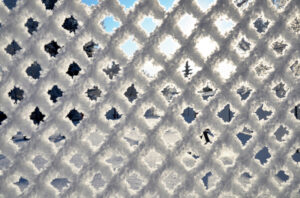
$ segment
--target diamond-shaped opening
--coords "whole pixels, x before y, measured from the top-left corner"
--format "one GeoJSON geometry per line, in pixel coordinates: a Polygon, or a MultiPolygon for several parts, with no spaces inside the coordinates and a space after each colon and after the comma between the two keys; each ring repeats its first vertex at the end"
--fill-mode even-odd
{"type": "Polygon", "coordinates": [[[33,122],[34,124],[38,125],[41,123],[39,122],[44,122],[44,119],[45,115],[41,113],[38,107],[36,107],[34,111],[31,113],[30,118],[33,122]]]}
{"type": "Polygon", "coordinates": [[[22,49],[19,45],[14,39],[5,49],[6,52],[12,56],[16,54],[18,51],[22,49]]]}
{"type": "Polygon", "coordinates": [[[146,61],[142,67],[142,71],[144,75],[145,74],[148,78],[155,78],[160,71],[162,70],[162,67],[154,64],[153,61],[146,61]]]}
{"type": "Polygon", "coordinates": [[[72,16],[71,16],[67,18],[66,18],[62,26],[63,28],[67,30],[71,33],[76,31],[78,27],[78,23],[76,19],[72,16]]]}
{"type": "Polygon", "coordinates": [[[206,145],[208,143],[212,144],[212,141],[211,140],[214,136],[210,129],[209,130],[208,128],[204,130],[200,136],[200,139],[204,141],[204,145],[206,145]]]}
{"type": "Polygon", "coordinates": [[[137,99],[138,92],[136,90],[134,86],[134,84],[133,84],[129,87],[128,88],[124,94],[127,98],[128,100],[128,101],[132,103],[135,99],[137,99]]]}
{"type": "Polygon", "coordinates": [[[155,107],[151,107],[145,111],[144,117],[147,119],[156,119],[160,118],[160,115],[155,111],[157,111],[155,107]]]}
{"type": "Polygon", "coordinates": [[[75,126],[80,123],[81,120],[83,119],[84,115],[82,112],[78,112],[75,108],[71,110],[66,117],[67,117],[71,120],[74,125],[75,126]]]}
{"type": "Polygon", "coordinates": [[[190,107],[186,107],[188,108],[184,109],[183,113],[181,114],[186,122],[190,124],[193,120],[194,121],[198,113],[194,111],[194,109],[190,107]]]}
{"type": "Polygon", "coordinates": [[[30,182],[26,179],[22,177],[21,178],[20,176],[19,181],[15,182],[14,184],[18,186],[21,191],[23,191],[28,187],[29,183],[30,182]]]}
{"type": "Polygon", "coordinates": [[[173,149],[176,145],[182,138],[180,133],[176,130],[172,129],[168,129],[170,130],[163,131],[161,135],[161,137],[165,145],[168,149],[173,149]]]}
{"type": "Polygon", "coordinates": [[[48,161],[45,159],[40,155],[36,156],[32,161],[32,162],[38,170],[39,170],[43,169],[48,161]]]}
{"type": "Polygon", "coordinates": [[[85,161],[84,163],[84,160],[83,160],[81,155],[77,153],[78,154],[73,155],[71,159],[70,158],[70,163],[72,163],[75,167],[80,168],[84,165],[85,161]]]}
{"type": "Polygon", "coordinates": [[[14,103],[17,104],[17,101],[20,101],[24,99],[24,91],[21,89],[17,87],[14,87],[8,94],[11,99],[14,100],[14,103]]]}
{"type": "Polygon", "coordinates": [[[167,36],[159,45],[159,47],[160,51],[166,55],[168,59],[169,58],[172,57],[172,56],[180,46],[178,42],[171,36],[167,36]]]}
{"type": "Polygon", "coordinates": [[[84,43],[83,49],[86,53],[89,58],[93,57],[93,56],[95,53],[98,48],[99,50],[99,45],[92,40],[90,41],[85,44],[84,43]]]}
{"type": "Polygon", "coordinates": [[[131,58],[134,54],[139,48],[138,44],[135,42],[133,36],[129,37],[125,42],[123,42],[120,46],[123,51],[127,56],[127,57],[131,58]]]}
{"type": "Polygon", "coordinates": [[[279,98],[284,98],[286,95],[287,90],[284,88],[285,84],[281,82],[275,86],[272,90],[275,91],[276,96],[279,98]]]}
{"type": "Polygon", "coordinates": [[[268,28],[268,27],[270,23],[268,20],[264,19],[261,17],[260,17],[256,19],[254,23],[253,22],[254,27],[258,33],[265,33],[268,28]]]}
{"type": "Polygon", "coordinates": [[[102,20],[101,24],[104,30],[108,33],[113,33],[116,29],[120,27],[120,22],[116,20],[115,20],[114,16],[109,16],[105,17],[103,21],[102,20]]]}
{"type": "Polygon", "coordinates": [[[252,89],[243,85],[242,87],[241,85],[241,87],[237,89],[237,94],[239,94],[241,98],[242,102],[243,100],[247,100],[247,99],[250,95],[252,91],[252,89]]]}
{"type": "Polygon", "coordinates": [[[107,111],[105,115],[107,120],[117,120],[121,118],[122,116],[122,114],[119,114],[115,107],[113,107],[108,111],[107,111]]]}
{"type": "Polygon", "coordinates": [[[187,79],[191,79],[191,77],[197,73],[197,72],[201,70],[201,68],[200,67],[196,67],[195,63],[194,62],[190,60],[186,60],[186,62],[180,66],[178,70],[182,73],[184,78],[187,79]]]}
{"type": "Polygon", "coordinates": [[[94,87],[87,90],[86,93],[90,100],[95,100],[95,101],[100,97],[102,92],[101,91],[97,86],[94,86],[94,87]]]}
{"type": "Polygon", "coordinates": [[[144,160],[145,164],[150,168],[148,169],[155,170],[161,166],[163,162],[163,158],[161,154],[157,152],[153,149],[151,149],[145,156],[143,160],[144,160]]]}
{"type": "Polygon", "coordinates": [[[160,5],[163,6],[166,11],[167,11],[173,6],[174,0],[159,0],[160,5]]]}
{"type": "Polygon", "coordinates": [[[226,80],[230,78],[232,74],[236,71],[236,66],[231,62],[226,59],[224,60],[218,64],[218,65],[216,69],[216,70],[220,75],[222,79],[226,80]]]}
{"type": "Polygon", "coordinates": [[[166,172],[165,172],[162,180],[164,185],[165,185],[166,189],[170,192],[173,192],[181,183],[179,174],[174,171],[168,171],[166,172]]]}
{"type": "Polygon", "coordinates": [[[51,185],[59,191],[60,191],[60,192],[69,187],[70,183],[70,181],[66,178],[56,178],[51,181],[51,185]]]}
{"type": "Polygon", "coordinates": [[[124,6],[125,6],[126,9],[131,8],[134,4],[134,3],[138,1],[139,0],[119,0],[120,4],[124,6]]]}
{"type": "Polygon", "coordinates": [[[140,23],[140,25],[143,29],[148,35],[153,32],[156,28],[158,24],[158,21],[156,20],[152,17],[144,17],[140,23]]]}
{"type": "Polygon", "coordinates": [[[82,3],[88,6],[98,5],[96,4],[98,4],[98,0],[81,0],[82,3]]]}
{"type": "Polygon", "coordinates": [[[258,159],[260,161],[261,165],[265,165],[263,164],[267,163],[268,159],[272,156],[271,155],[269,152],[268,146],[267,148],[266,146],[264,147],[255,155],[255,159],[258,159]]]}
{"type": "Polygon", "coordinates": [[[39,65],[36,61],[30,65],[26,70],[27,75],[33,78],[34,79],[39,79],[40,77],[40,71],[42,70],[40,64],[39,65]]]}
{"type": "Polygon", "coordinates": [[[238,52],[240,52],[242,54],[246,54],[251,48],[251,44],[246,38],[242,37],[238,43],[237,46],[238,52]]]}
{"type": "Polygon", "coordinates": [[[126,177],[126,183],[128,187],[129,190],[134,191],[134,193],[135,193],[142,189],[142,188],[145,184],[145,182],[143,178],[137,173],[133,172],[135,173],[132,173],[126,177]]]}
{"type": "Polygon", "coordinates": [[[269,119],[269,117],[272,113],[272,111],[264,110],[263,108],[263,104],[255,111],[257,112],[255,112],[259,120],[263,120],[261,119],[265,120],[269,119]]]}
{"type": "Polygon", "coordinates": [[[105,162],[111,167],[113,171],[117,171],[120,167],[121,168],[124,163],[125,159],[121,156],[118,154],[112,154],[109,158],[105,159],[105,162]]]}
{"type": "Polygon", "coordinates": [[[285,126],[281,125],[280,126],[277,130],[276,130],[274,134],[276,138],[279,142],[286,141],[282,138],[289,134],[289,132],[285,126]]]}
{"type": "Polygon", "coordinates": [[[7,119],[7,116],[4,112],[0,111],[0,125],[1,125],[3,121],[7,119]]]}
{"type": "Polygon", "coordinates": [[[42,3],[46,6],[44,7],[48,10],[53,10],[53,7],[54,9],[56,2],[59,0],[42,0],[42,3]]]}
{"type": "Polygon", "coordinates": [[[197,0],[198,4],[203,12],[207,11],[210,7],[212,7],[216,0],[198,0],[198,2],[197,0]]]}
{"type": "Polygon", "coordinates": [[[265,76],[271,72],[273,68],[270,66],[269,65],[269,64],[261,62],[262,63],[258,63],[260,64],[256,65],[254,69],[256,73],[259,77],[261,77],[265,76]]]}
{"type": "Polygon", "coordinates": [[[61,141],[66,139],[67,138],[63,135],[59,134],[55,134],[50,136],[49,135],[48,139],[50,142],[57,143],[61,142],[61,141]]]}
{"type": "Polygon", "coordinates": [[[192,32],[194,28],[197,21],[197,19],[192,16],[194,15],[188,14],[184,14],[179,20],[177,24],[185,36],[189,36],[192,32]]]}
{"type": "Polygon", "coordinates": [[[252,135],[250,135],[254,132],[253,131],[248,129],[249,128],[244,127],[243,131],[238,133],[237,136],[238,138],[241,142],[244,147],[245,145],[252,137],[252,135]]]}
{"type": "Polygon", "coordinates": [[[17,1],[19,0],[3,0],[3,2],[7,7],[8,8],[11,10],[15,7],[16,7],[17,1]]]}
{"type": "Polygon", "coordinates": [[[218,113],[218,117],[219,117],[225,122],[231,122],[231,121],[233,118],[235,113],[231,111],[230,106],[230,104],[226,104],[228,105],[225,105],[223,109],[219,112],[218,113]]]}
{"type": "Polygon", "coordinates": [[[131,149],[132,150],[137,148],[142,142],[144,138],[144,136],[135,128],[131,128],[133,129],[126,130],[123,137],[124,142],[128,145],[129,149],[131,149]]]}
{"type": "Polygon", "coordinates": [[[17,144],[22,142],[26,142],[30,140],[30,138],[25,135],[20,131],[15,134],[17,135],[12,136],[11,140],[15,143],[17,144]]]}
{"type": "Polygon", "coordinates": [[[101,173],[96,173],[98,174],[95,174],[92,181],[91,180],[91,185],[96,189],[98,189],[104,187],[106,183],[101,173]]]}
{"type": "Polygon", "coordinates": [[[110,79],[112,80],[114,76],[117,76],[119,72],[121,69],[120,70],[120,66],[119,64],[114,62],[115,61],[112,61],[112,65],[111,66],[107,66],[107,68],[105,69],[103,69],[103,71],[109,78],[110,79]]]}
{"type": "Polygon", "coordinates": [[[198,93],[202,96],[203,100],[208,101],[209,98],[214,96],[216,94],[217,90],[218,89],[214,89],[214,87],[208,84],[207,84],[200,90],[196,92],[198,93]]]}
{"type": "Polygon", "coordinates": [[[72,77],[73,79],[73,77],[78,75],[81,70],[81,69],[77,63],[74,62],[70,64],[67,72],[66,73],[72,77]]]}
{"type": "Polygon", "coordinates": [[[289,44],[287,44],[282,40],[278,41],[280,40],[273,42],[272,44],[272,48],[277,55],[282,55],[286,49],[288,45],[289,44]]]}
{"type": "Polygon", "coordinates": [[[196,46],[197,49],[203,58],[206,59],[217,49],[218,49],[218,44],[208,36],[204,37],[202,37],[198,39],[196,46]]]}
{"type": "Polygon", "coordinates": [[[57,42],[53,40],[52,41],[44,46],[44,50],[49,53],[51,57],[56,57],[57,53],[58,55],[58,51],[61,47],[57,44],[57,42]]]}
{"type": "Polygon", "coordinates": [[[219,31],[223,36],[228,34],[233,28],[235,24],[233,21],[226,16],[222,16],[220,17],[215,21],[215,25],[216,25],[219,31]]]}
{"type": "Polygon", "coordinates": [[[286,174],[284,170],[279,170],[281,171],[278,171],[276,175],[279,180],[280,178],[281,182],[287,182],[288,179],[289,181],[289,175],[286,174]]]}
{"type": "Polygon", "coordinates": [[[60,89],[59,89],[57,85],[54,85],[51,90],[50,89],[47,93],[50,95],[50,99],[55,103],[57,102],[57,98],[62,97],[63,93],[64,92],[60,89]]]}
{"type": "Polygon", "coordinates": [[[167,85],[161,92],[167,101],[170,102],[176,97],[179,93],[174,85],[167,85]]]}
{"type": "Polygon", "coordinates": [[[33,32],[36,32],[39,24],[39,22],[34,20],[33,18],[29,18],[25,24],[25,27],[29,28],[28,29],[28,33],[33,34],[33,32]]]}

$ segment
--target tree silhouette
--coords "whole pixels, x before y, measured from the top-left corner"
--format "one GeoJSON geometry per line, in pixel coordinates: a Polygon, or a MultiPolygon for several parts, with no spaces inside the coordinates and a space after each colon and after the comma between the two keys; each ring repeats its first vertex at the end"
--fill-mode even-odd
{"type": "Polygon", "coordinates": [[[192,71],[191,67],[188,63],[188,61],[186,61],[185,68],[183,71],[184,73],[184,77],[188,78],[192,73],[191,71],[192,71]]]}

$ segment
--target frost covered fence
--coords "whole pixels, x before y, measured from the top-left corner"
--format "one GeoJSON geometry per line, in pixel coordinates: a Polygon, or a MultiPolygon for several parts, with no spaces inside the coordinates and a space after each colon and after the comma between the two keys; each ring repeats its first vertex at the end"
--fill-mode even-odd
{"type": "Polygon", "coordinates": [[[300,40],[300,0],[294,0],[152,0],[102,0],[92,6],[84,4],[81,0],[2,0],[0,6],[0,195],[6,197],[300,197],[300,191],[300,83],[300,40]]]}

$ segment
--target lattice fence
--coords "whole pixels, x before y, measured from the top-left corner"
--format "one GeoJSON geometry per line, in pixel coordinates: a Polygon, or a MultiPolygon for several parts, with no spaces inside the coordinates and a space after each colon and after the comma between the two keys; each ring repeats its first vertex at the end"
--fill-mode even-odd
{"type": "Polygon", "coordinates": [[[220,197],[300,197],[299,145],[300,135],[300,39],[300,0],[217,0],[205,12],[196,0],[176,1],[168,13],[157,0],[138,0],[133,8],[125,10],[118,0],[100,0],[99,4],[89,7],[76,0],[19,0],[15,6],[12,0],[0,1],[0,193],[2,197],[220,197]],[[113,15],[122,25],[111,34],[106,33],[100,22],[107,15],[113,15]],[[150,35],[141,28],[139,21],[149,15],[161,22],[150,35]],[[233,29],[223,34],[215,23],[224,14],[235,23],[233,29]],[[120,47],[130,36],[139,47],[131,58],[120,47]],[[183,31],[177,23],[186,14],[196,22],[192,32],[183,31]],[[167,54],[160,49],[166,39],[170,39],[179,45],[174,54],[167,54]],[[143,72],[144,65],[150,62],[161,69],[155,76],[143,72]]]}

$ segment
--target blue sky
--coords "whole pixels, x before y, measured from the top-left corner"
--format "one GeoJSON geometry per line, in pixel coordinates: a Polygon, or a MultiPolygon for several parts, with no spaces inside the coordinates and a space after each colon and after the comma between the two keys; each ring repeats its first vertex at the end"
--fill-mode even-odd
{"type": "Polygon", "coordinates": [[[90,6],[98,4],[98,0],[81,0],[82,2],[83,3],[89,6],[90,6]]]}
{"type": "Polygon", "coordinates": [[[201,9],[204,11],[205,11],[210,7],[213,2],[215,2],[215,0],[198,0],[198,4],[199,4],[201,9]]]}
{"type": "Polygon", "coordinates": [[[169,10],[169,8],[171,8],[174,2],[174,0],[159,0],[160,4],[167,10],[169,10]]]}
{"type": "Polygon", "coordinates": [[[115,20],[116,19],[112,16],[107,16],[102,22],[103,27],[108,33],[112,33],[113,31],[119,27],[120,27],[120,22],[115,20]]]}

